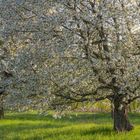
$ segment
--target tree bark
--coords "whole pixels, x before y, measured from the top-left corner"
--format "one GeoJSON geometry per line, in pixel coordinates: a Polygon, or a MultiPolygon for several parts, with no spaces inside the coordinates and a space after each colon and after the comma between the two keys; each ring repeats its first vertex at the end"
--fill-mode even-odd
{"type": "Polygon", "coordinates": [[[114,106],[112,102],[111,103],[111,118],[114,119],[114,106]]]}
{"type": "Polygon", "coordinates": [[[4,108],[2,106],[0,109],[0,119],[3,119],[4,117],[4,108]]]}
{"type": "Polygon", "coordinates": [[[133,125],[131,125],[130,121],[129,123],[128,114],[128,105],[126,104],[122,105],[122,108],[120,105],[120,101],[116,101],[118,102],[114,102],[114,109],[113,114],[114,112],[113,116],[114,122],[114,130],[118,132],[129,131],[133,129],[133,125]]]}
{"type": "Polygon", "coordinates": [[[0,119],[3,119],[4,117],[4,112],[3,101],[3,97],[5,97],[1,95],[0,98],[0,119]]]}

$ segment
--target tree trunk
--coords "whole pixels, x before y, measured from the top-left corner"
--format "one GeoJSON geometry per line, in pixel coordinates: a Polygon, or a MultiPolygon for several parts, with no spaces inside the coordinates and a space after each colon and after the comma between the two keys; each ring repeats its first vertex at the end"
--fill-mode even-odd
{"type": "Polygon", "coordinates": [[[126,105],[126,104],[121,107],[120,104],[120,102],[118,101],[116,102],[114,102],[114,109],[113,114],[114,112],[113,116],[114,122],[114,130],[118,132],[127,131],[129,131],[133,129],[133,127],[130,123],[128,119],[128,105],[126,105]]]}
{"type": "Polygon", "coordinates": [[[114,118],[114,106],[112,102],[111,103],[111,116],[113,120],[114,118]]]}
{"type": "Polygon", "coordinates": [[[2,106],[0,109],[0,119],[3,119],[4,117],[4,108],[2,106]]]}

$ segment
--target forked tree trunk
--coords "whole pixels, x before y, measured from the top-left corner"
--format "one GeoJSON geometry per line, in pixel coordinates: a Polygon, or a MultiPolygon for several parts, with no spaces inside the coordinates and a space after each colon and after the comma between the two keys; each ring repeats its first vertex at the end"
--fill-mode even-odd
{"type": "Polygon", "coordinates": [[[128,114],[128,105],[126,105],[126,104],[121,107],[120,108],[120,104],[118,100],[117,102],[114,102],[114,109],[113,113],[114,125],[114,130],[118,132],[127,131],[129,131],[133,129],[133,125],[131,125],[130,121],[129,123],[128,114]]]}

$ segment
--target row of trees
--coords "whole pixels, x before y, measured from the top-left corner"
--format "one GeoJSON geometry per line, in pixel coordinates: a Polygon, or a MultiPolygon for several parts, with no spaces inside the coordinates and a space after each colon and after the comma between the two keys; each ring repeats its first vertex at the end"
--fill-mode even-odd
{"type": "Polygon", "coordinates": [[[60,111],[65,110],[70,110],[82,102],[96,102],[101,100],[108,99],[112,103],[114,124],[114,129],[117,131],[128,131],[133,128],[128,119],[127,109],[131,102],[140,97],[139,93],[140,89],[140,57],[139,34],[139,3],[135,0],[64,0],[52,1],[42,0],[38,1],[34,0],[27,1],[23,0],[18,0],[12,1],[10,0],[0,1],[1,37],[4,43],[2,43],[0,48],[2,53],[0,53],[1,60],[0,69],[1,74],[0,85],[0,95],[6,95],[5,102],[6,106],[14,107],[18,105],[18,107],[33,107],[41,109],[45,109],[48,108],[60,111]]]}

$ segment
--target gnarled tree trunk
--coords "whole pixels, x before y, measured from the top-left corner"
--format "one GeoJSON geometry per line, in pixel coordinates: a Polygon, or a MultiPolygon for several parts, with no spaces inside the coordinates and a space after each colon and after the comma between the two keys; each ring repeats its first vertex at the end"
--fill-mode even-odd
{"type": "Polygon", "coordinates": [[[120,101],[115,101],[114,104],[113,118],[114,120],[114,130],[118,132],[127,131],[129,131],[133,129],[133,125],[131,125],[130,121],[129,123],[128,114],[128,106],[127,104],[123,104],[121,108],[120,101]]]}

